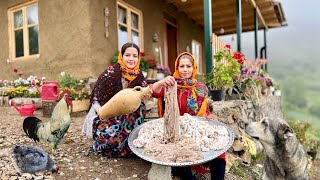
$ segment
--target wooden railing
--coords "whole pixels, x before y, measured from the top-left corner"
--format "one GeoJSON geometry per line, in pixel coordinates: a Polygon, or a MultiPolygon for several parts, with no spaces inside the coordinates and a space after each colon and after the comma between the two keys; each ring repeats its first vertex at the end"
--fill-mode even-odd
{"type": "MultiPolygon", "coordinates": [[[[216,35],[213,32],[212,37],[212,55],[214,56],[216,52],[217,52],[222,49],[224,49],[227,44],[228,43],[226,43],[216,35]]],[[[252,66],[252,62],[253,63],[255,62],[248,59],[245,62],[245,66],[248,67],[252,66]]],[[[231,55],[233,55],[236,51],[237,53],[237,51],[231,48],[230,51],[231,55]]],[[[213,66],[215,65],[215,61],[213,58],[213,66]]]]}

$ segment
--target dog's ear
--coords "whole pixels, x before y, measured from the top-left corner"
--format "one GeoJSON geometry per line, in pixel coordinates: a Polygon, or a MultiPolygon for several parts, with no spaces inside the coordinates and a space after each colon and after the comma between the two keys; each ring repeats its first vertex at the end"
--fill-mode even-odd
{"type": "Polygon", "coordinates": [[[293,129],[286,124],[282,124],[284,123],[280,124],[278,131],[278,133],[277,133],[279,138],[284,139],[288,139],[290,137],[294,136],[294,134],[293,129]]]}

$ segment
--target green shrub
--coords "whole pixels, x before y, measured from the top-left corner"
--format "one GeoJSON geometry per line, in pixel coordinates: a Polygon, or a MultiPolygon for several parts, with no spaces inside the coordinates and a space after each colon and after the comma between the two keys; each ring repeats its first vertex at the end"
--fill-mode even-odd
{"type": "Polygon", "coordinates": [[[247,173],[241,168],[238,161],[234,161],[234,162],[231,167],[230,169],[230,173],[231,172],[236,175],[241,177],[247,179],[248,177],[247,173]]]}

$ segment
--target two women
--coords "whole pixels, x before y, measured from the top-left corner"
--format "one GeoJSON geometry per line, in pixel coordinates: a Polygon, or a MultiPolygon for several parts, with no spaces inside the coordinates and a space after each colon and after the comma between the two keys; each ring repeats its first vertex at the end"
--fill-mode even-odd
{"type": "MultiPolygon", "coordinates": [[[[131,151],[128,146],[128,136],[132,129],[144,121],[145,113],[145,107],[143,103],[135,112],[107,119],[100,119],[97,113],[100,107],[113,97],[118,92],[124,88],[132,88],[136,86],[145,86],[146,84],[143,80],[143,75],[139,69],[140,53],[139,47],[132,43],[127,43],[122,48],[118,58],[118,63],[110,67],[100,75],[91,95],[91,106],[84,125],[84,132],[90,135],[91,127],[94,141],[93,148],[94,151],[105,154],[109,157],[123,157],[129,154],[131,151]]],[[[177,93],[180,115],[187,113],[191,115],[198,116],[215,117],[209,112],[208,101],[208,90],[205,84],[198,82],[195,78],[197,70],[197,65],[193,56],[189,53],[185,52],[178,56],[175,63],[175,71],[173,76],[169,76],[153,84],[151,88],[153,92],[152,96],[159,98],[164,96],[165,88],[174,85],[177,81],[177,93]]],[[[212,179],[223,179],[225,167],[225,153],[223,155],[209,163],[212,179]]],[[[193,179],[190,167],[189,168],[177,169],[179,175],[184,179],[193,179]]],[[[164,113],[163,103],[159,108],[160,117],[164,113]]]]}

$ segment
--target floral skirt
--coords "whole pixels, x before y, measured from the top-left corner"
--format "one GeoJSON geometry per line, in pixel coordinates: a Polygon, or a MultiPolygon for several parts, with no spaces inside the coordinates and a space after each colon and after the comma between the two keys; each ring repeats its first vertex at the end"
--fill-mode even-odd
{"type": "Polygon", "coordinates": [[[136,127],[144,122],[144,118],[146,114],[145,106],[142,104],[136,111],[130,114],[123,115],[111,118],[102,122],[98,116],[93,121],[93,140],[94,138],[93,149],[94,151],[102,154],[108,157],[124,157],[132,153],[128,145],[128,137],[132,130],[136,127]]]}

